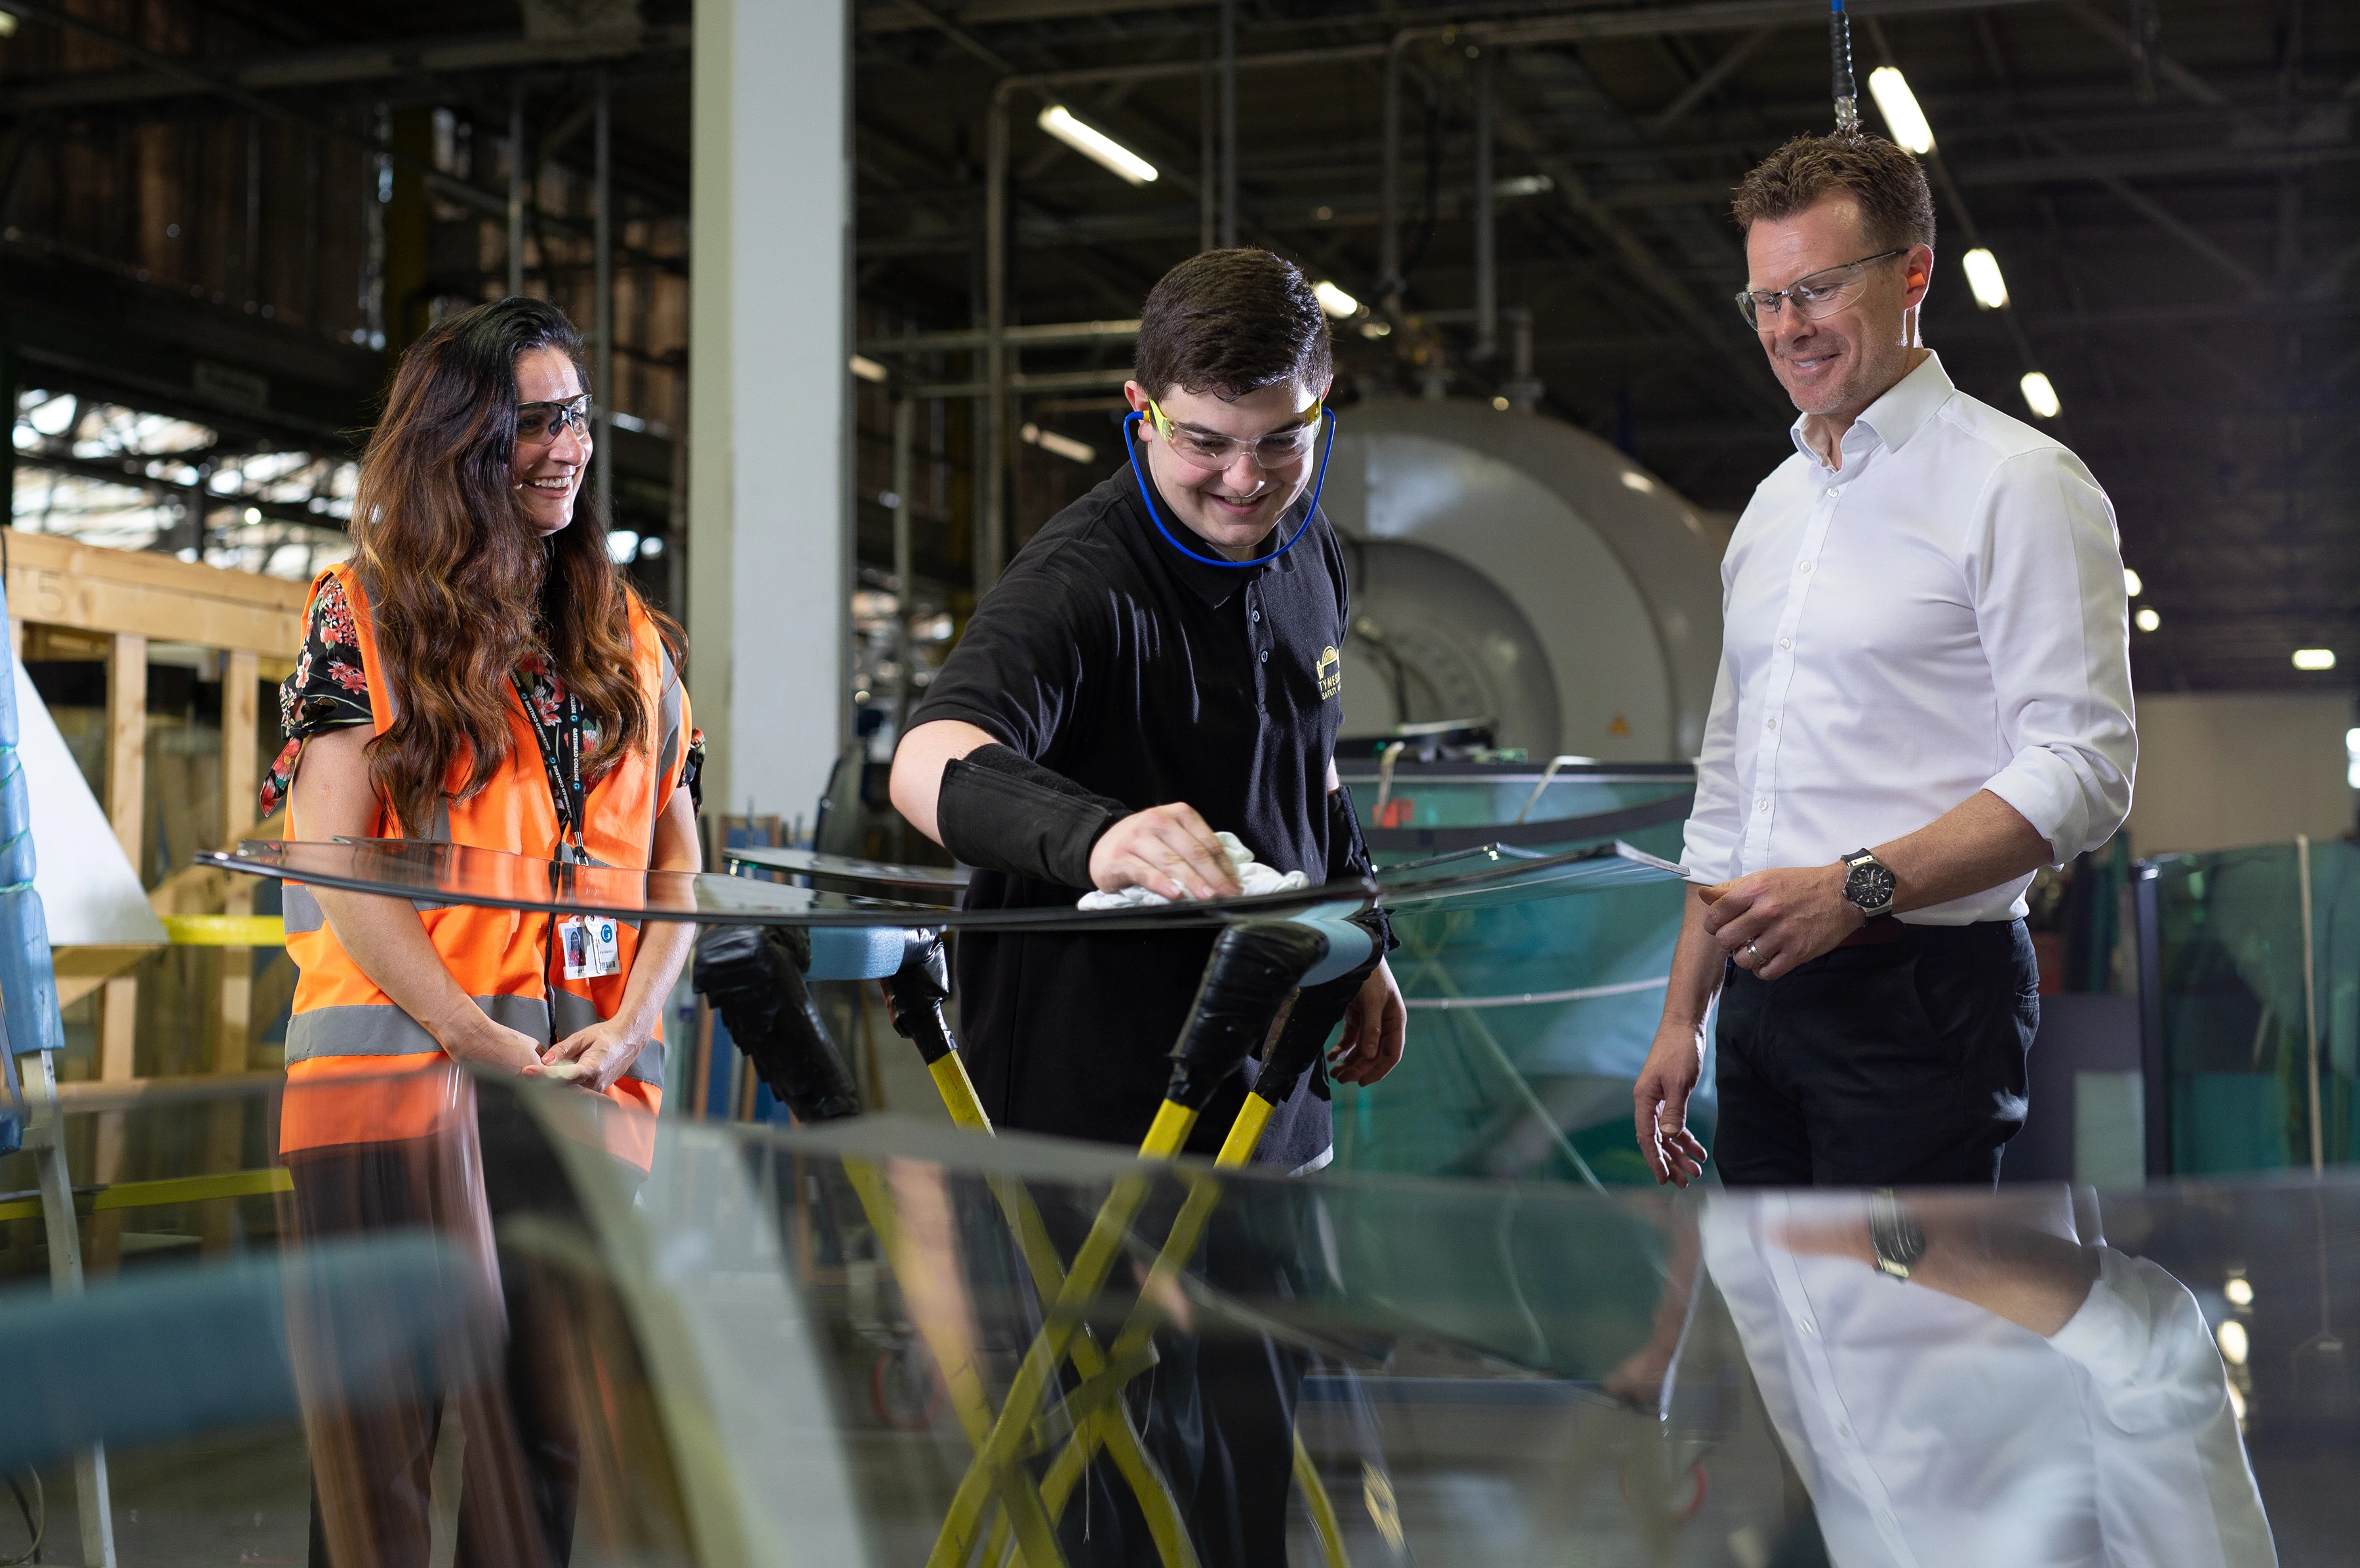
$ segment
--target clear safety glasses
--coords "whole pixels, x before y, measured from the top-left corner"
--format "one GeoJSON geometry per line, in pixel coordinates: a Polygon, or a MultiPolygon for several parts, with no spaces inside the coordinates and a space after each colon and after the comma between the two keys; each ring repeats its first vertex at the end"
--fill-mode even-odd
{"type": "Polygon", "coordinates": [[[1839,310],[1856,298],[1864,283],[1865,268],[1873,264],[1907,254],[1907,246],[1808,274],[1782,290],[1748,290],[1735,295],[1735,304],[1748,325],[1759,331],[1765,321],[1775,322],[1784,303],[1790,299],[1806,320],[1817,320],[1839,310]]]}
{"type": "Polygon", "coordinates": [[[1152,397],[1147,408],[1159,434],[1177,457],[1194,465],[1222,470],[1232,464],[1240,453],[1251,453],[1259,467],[1269,469],[1284,467],[1302,460],[1311,450],[1320,427],[1325,399],[1317,401],[1301,422],[1249,441],[1173,422],[1152,397]]]}
{"type": "Polygon", "coordinates": [[[567,400],[521,403],[516,412],[516,437],[519,445],[535,448],[552,444],[562,430],[570,427],[583,440],[590,439],[593,409],[588,393],[567,400]]]}

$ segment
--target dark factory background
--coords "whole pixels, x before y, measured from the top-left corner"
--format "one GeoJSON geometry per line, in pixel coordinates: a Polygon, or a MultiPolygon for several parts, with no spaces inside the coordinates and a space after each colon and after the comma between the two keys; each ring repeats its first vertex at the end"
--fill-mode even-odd
{"type": "MultiPolygon", "coordinates": [[[[1007,130],[1008,323],[1126,319],[1171,260],[1227,235],[1294,256],[1359,306],[1338,322],[1340,400],[1424,393],[1518,399],[1610,439],[1701,506],[1733,513],[1783,450],[1790,414],[1728,299],[1743,270],[1726,192],[1753,159],[1828,117],[1824,31],[1775,7],[1487,5],[1365,5],[1354,0],[1241,0],[1231,13],[1245,69],[1226,110],[1218,94],[1219,6],[1060,0],[870,1],[856,7],[857,292],[865,370],[971,387],[982,374],[989,121],[1003,77],[1087,72],[1074,108],[1161,169],[1153,184],[1123,183],[1015,114],[1007,130]],[[1479,119],[1489,103],[1498,330],[1479,343],[1479,119]],[[1388,51],[1399,65],[1395,242],[1384,226],[1388,51]],[[1524,24],[1513,49],[1476,49],[1454,26],[1524,24]],[[968,343],[901,348],[884,339],[965,332],[968,343]]],[[[0,49],[0,240],[16,526],[300,577],[340,550],[355,451],[396,354],[438,314],[518,287],[560,300],[596,338],[616,550],[656,599],[682,608],[686,491],[690,9],[685,4],[306,6],[248,0],[12,3],[0,49]]],[[[2314,3],[2051,2],[1863,7],[1854,39],[1861,70],[1898,67],[1931,127],[1942,263],[1924,330],[1964,388],[2022,416],[2026,374],[2045,376],[2059,408],[2045,423],[2085,457],[2114,499],[2144,611],[2136,670],[2145,690],[2255,690],[2344,681],[2360,650],[2360,423],[2355,418],[2360,13],[2314,3]],[[2007,303],[1980,307],[1960,258],[1988,251],[2007,303]],[[2333,652],[2340,672],[2296,669],[2295,649],[2333,652]]],[[[1109,468],[1123,339],[1027,346],[1016,356],[1003,540],[979,504],[981,399],[923,403],[911,483],[915,597],[956,621],[971,602],[978,553],[1002,551],[1109,468]]],[[[865,381],[857,398],[859,568],[872,585],[890,580],[892,393],[865,381]]]]}

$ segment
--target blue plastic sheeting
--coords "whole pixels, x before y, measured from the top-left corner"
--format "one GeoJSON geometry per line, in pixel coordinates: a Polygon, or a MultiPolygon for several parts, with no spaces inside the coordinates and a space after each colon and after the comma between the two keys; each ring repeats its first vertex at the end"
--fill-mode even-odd
{"type": "MultiPolygon", "coordinates": [[[[16,681],[5,586],[0,583],[0,1010],[5,1010],[5,1047],[0,1057],[63,1050],[62,1028],[54,986],[54,972],[41,899],[33,886],[37,868],[28,797],[17,745],[19,736],[16,701],[16,681]]],[[[22,1141],[21,1094],[11,1059],[0,1079],[0,1154],[16,1150],[22,1141]]]]}
{"type": "Polygon", "coordinates": [[[805,977],[813,981],[882,979],[897,973],[902,962],[905,949],[905,931],[897,928],[821,928],[811,931],[812,962],[805,977]]]}
{"type": "MultiPolygon", "coordinates": [[[[469,1326],[497,1327],[497,1302],[488,1301],[482,1268],[425,1232],[388,1232],[367,1240],[312,1244],[281,1260],[150,1267],[77,1296],[57,1297],[47,1281],[0,1290],[0,1344],[38,1351],[13,1357],[0,1434],[0,1471],[47,1464],[95,1443],[134,1446],[297,1416],[299,1409],[288,1341],[287,1305],[291,1292],[320,1328],[305,1350],[315,1375],[353,1404],[366,1406],[383,1390],[438,1383],[433,1356],[469,1326]]],[[[454,1367],[453,1378],[481,1374],[454,1367]]]]}

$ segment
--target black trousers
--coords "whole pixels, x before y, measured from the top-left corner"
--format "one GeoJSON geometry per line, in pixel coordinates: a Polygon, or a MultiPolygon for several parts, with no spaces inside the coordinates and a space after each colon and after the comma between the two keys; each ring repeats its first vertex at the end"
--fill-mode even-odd
{"type": "MultiPolygon", "coordinates": [[[[1287,1568],[1286,1535],[1292,1490],[1295,1406],[1310,1356],[1293,1345],[1229,1324],[1196,1334],[1169,1323],[1154,1334],[1157,1364],[1129,1385],[1125,1399],[1144,1448],[1163,1475],[1201,1563],[1207,1568],[1287,1568]]],[[[1306,1294],[1309,1277],[1303,1236],[1310,1193],[1257,1189],[1214,1210],[1191,1270],[1206,1284],[1251,1306],[1306,1294]]],[[[1060,1545],[1072,1568],[1155,1568],[1160,1562],[1129,1485],[1101,1450],[1057,1521],[1060,1545]]],[[[1043,1203],[1043,1219],[1070,1258],[1090,1217],[1063,1203],[1043,1203]]],[[[1159,1242],[1172,1224],[1175,1203],[1152,1201],[1134,1234],[1159,1242]]]]}
{"type": "Polygon", "coordinates": [[[2005,1145],[2022,1127],[2027,1106],[2027,1054],[2038,1022],[2038,966],[2023,920],[1952,927],[1903,926],[1898,941],[1836,949],[1771,982],[1731,964],[1725,974],[1716,1035],[1720,1116],[1711,1156],[1728,1187],[1995,1184],[2005,1145]]]}

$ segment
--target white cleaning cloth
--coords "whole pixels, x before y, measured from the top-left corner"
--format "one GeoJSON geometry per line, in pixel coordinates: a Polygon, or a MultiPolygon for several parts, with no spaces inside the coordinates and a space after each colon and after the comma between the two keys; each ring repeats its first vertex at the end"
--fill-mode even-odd
{"type": "MultiPolygon", "coordinates": [[[[1229,858],[1244,895],[1252,896],[1295,890],[1309,886],[1307,876],[1301,872],[1282,873],[1253,859],[1252,855],[1233,833],[1219,831],[1216,836],[1229,858]]],[[[1171,898],[1135,885],[1116,892],[1092,891],[1077,901],[1077,908],[1087,910],[1167,904],[1171,898]]]]}

